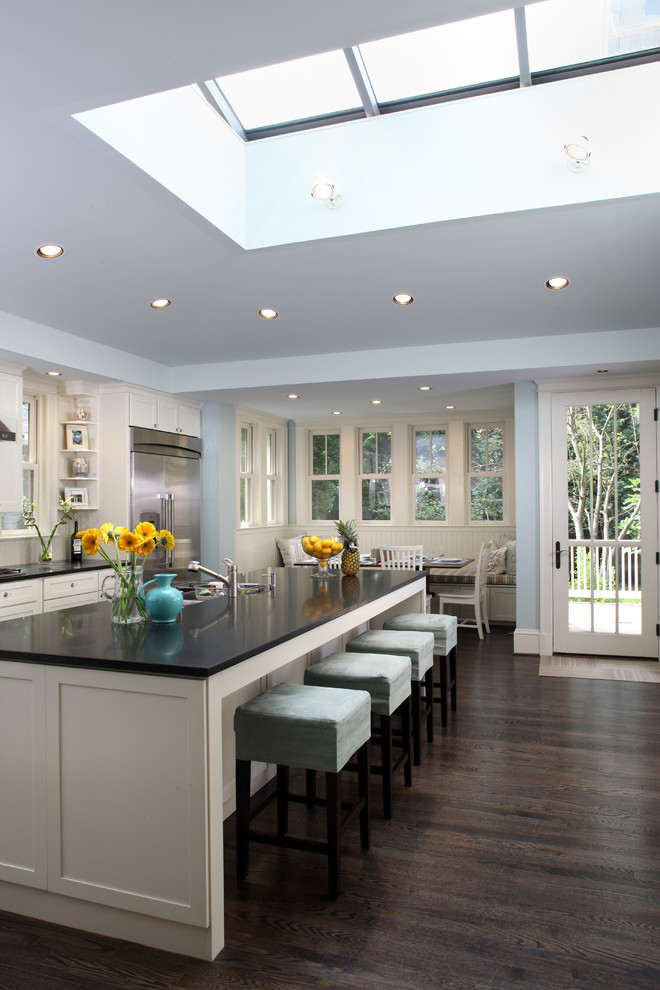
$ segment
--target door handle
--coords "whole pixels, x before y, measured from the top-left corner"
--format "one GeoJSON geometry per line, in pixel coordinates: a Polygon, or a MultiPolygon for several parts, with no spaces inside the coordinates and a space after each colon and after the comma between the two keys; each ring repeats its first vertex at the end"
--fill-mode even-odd
{"type": "Polygon", "coordinates": [[[559,541],[556,541],[555,546],[555,565],[556,569],[561,569],[561,554],[568,552],[567,549],[562,549],[559,541]]]}

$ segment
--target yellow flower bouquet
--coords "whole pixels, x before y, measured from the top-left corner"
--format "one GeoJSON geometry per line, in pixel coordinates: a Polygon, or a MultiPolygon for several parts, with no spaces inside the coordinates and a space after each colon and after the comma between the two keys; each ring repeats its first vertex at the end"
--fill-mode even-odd
{"type": "Polygon", "coordinates": [[[103,524],[99,529],[92,528],[78,532],[84,553],[89,556],[100,554],[115,572],[115,588],[112,597],[112,621],[125,624],[147,620],[147,610],[138,593],[142,584],[143,561],[159,546],[171,551],[175,542],[171,533],[166,530],[158,531],[152,523],[142,522],[132,531],[125,527],[115,527],[110,523],[103,524]],[[113,545],[115,550],[115,560],[104,547],[113,545]]]}

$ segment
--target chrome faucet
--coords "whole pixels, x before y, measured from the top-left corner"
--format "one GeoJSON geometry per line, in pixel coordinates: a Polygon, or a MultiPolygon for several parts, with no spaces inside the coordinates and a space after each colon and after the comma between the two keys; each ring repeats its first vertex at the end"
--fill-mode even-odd
{"type": "Polygon", "coordinates": [[[223,562],[228,566],[228,575],[226,576],[213,571],[202,566],[199,561],[193,560],[188,563],[188,570],[196,572],[201,571],[209,575],[225,584],[227,588],[227,593],[229,597],[234,598],[238,596],[237,567],[233,561],[227,558],[223,558],[223,562]]]}

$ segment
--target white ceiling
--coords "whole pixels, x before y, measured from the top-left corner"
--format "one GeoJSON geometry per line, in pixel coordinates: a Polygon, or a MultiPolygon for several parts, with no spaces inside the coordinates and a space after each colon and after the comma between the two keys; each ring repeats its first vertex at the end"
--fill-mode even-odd
{"type": "MultiPolygon", "coordinates": [[[[130,357],[150,359],[168,368],[238,361],[240,387],[199,392],[187,381],[184,393],[243,404],[290,418],[321,416],[338,407],[347,415],[362,416],[370,398],[383,397],[382,414],[421,412],[459,396],[479,408],[485,386],[495,386],[490,403],[510,402],[510,384],[517,379],[593,373],[600,365],[598,352],[573,365],[565,335],[657,328],[660,323],[659,249],[660,195],[440,223],[246,252],[122,156],[69,118],[72,113],[256,66],[389,35],[509,5],[493,0],[408,0],[405,5],[372,0],[335,0],[329,16],[320,6],[293,0],[237,2],[218,0],[118,0],[104,5],[72,0],[63,5],[41,1],[5,6],[0,56],[0,91],[4,153],[0,158],[3,236],[0,243],[0,310],[126,353],[126,380],[137,380],[130,357]],[[414,376],[402,366],[379,379],[363,373],[365,351],[473,344],[474,367],[452,375],[437,361],[422,363],[414,376]],[[531,338],[557,339],[557,361],[527,366],[518,359],[519,341],[531,338]],[[510,342],[511,366],[489,370],[479,358],[489,341],[510,342]],[[46,263],[34,256],[37,245],[53,240],[66,246],[60,260],[46,263]],[[280,363],[269,380],[262,363],[285,358],[299,362],[289,388],[280,363]],[[554,294],[538,286],[557,271],[570,275],[570,291],[554,294]],[[274,322],[260,320],[256,311],[276,298],[282,316],[274,322]],[[412,291],[415,305],[403,308],[391,304],[394,291],[412,291]],[[164,294],[175,301],[166,312],[151,311],[147,302],[164,294]],[[293,388],[302,395],[293,406],[285,394],[293,388]],[[307,388],[299,359],[311,368],[307,388]],[[254,388],[246,362],[255,362],[254,388]],[[433,384],[431,393],[419,393],[419,384],[433,384]]],[[[31,367],[42,372],[53,362],[0,328],[0,356],[18,360],[27,355],[31,367]]],[[[73,378],[103,373],[74,342],[59,357],[73,378]]],[[[660,345],[656,362],[640,364],[624,350],[609,370],[660,370],[660,345]]]]}

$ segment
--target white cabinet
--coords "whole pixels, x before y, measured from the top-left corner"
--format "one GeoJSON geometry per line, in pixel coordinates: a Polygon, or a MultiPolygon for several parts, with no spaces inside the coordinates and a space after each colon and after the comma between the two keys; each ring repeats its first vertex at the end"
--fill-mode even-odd
{"type": "Polygon", "coordinates": [[[129,425],[192,436],[200,436],[201,430],[201,420],[199,408],[194,405],[183,403],[170,396],[162,396],[145,394],[131,393],[129,397],[129,425]]]}
{"type": "Polygon", "coordinates": [[[12,618],[42,613],[42,579],[35,578],[0,583],[0,621],[12,618]]]}
{"type": "Polygon", "coordinates": [[[105,569],[101,571],[91,571],[87,573],[72,573],[64,575],[48,577],[43,579],[43,612],[50,612],[77,606],[96,603],[99,599],[102,579],[112,570],[105,569]]]}
{"type": "Polygon", "coordinates": [[[0,880],[45,889],[47,881],[45,747],[45,674],[43,666],[0,660],[0,880]]]}
{"type": "MultiPolygon", "coordinates": [[[[59,399],[59,429],[60,433],[58,478],[62,497],[72,497],[75,506],[74,511],[95,509],[99,508],[99,447],[98,396],[86,393],[61,395],[59,399]]],[[[82,383],[70,383],[75,387],[82,383]]],[[[81,524],[82,529],[87,524],[81,524]]]]}
{"type": "Polygon", "coordinates": [[[0,370],[0,511],[21,511],[22,505],[22,377],[0,370]]]}

